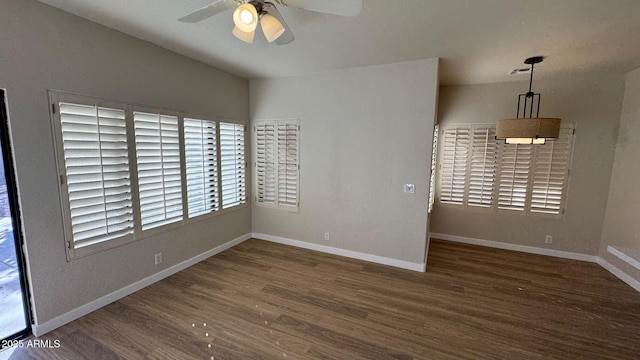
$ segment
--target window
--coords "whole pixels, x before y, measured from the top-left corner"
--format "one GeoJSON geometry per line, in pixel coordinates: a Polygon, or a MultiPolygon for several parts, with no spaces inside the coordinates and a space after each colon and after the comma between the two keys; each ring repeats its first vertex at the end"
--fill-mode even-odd
{"type": "Polygon", "coordinates": [[[218,191],[218,179],[216,123],[212,121],[184,118],[184,125],[185,159],[187,191],[188,216],[191,218],[213,212],[219,210],[218,191]]]}
{"type": "Polygon", "coordinates": [[[182,204],[182,191],[178,118],[179,117],[154,113],[134,112],[135,139],[140,206],[140,212],[142,229],[145,230],[182,220],[183,215],[182,204]]]}
{"type": "Polygon", "coordinates": [[[443,146],[441,166],[440,189],[440,200],[442,203],[463,204],[465,191],[467,170],[470,127],[448,127],[443,130],[443,146]]]}
{"type": "MultiPolygon", "coordinates": [[[[139,111],[132,105],[73,95],[50,92],[61,200],[68,260],[107,249],[148,236],[166,226],[176,227],[184,224],[188,219],[209,214],[216,215],[246,203],[245,154],[244,146],[245,126],[241,124],[198,119],[158,110],[139,111]]],[[[278,166],[288,166],[288,160],[278,166]]],[[[280,151],[289,154],[287,147],[280,151]]],[[[286,185],[280,192],[288,192],[286,185]]]]}
{"type": "Polygon", "coordinates": [[[435,201],[435,186],[436,178],[435,180],[436,170],[437,158],[438,141],[439,125],[436,124],[434,127],[432,150],[431,165],[430,169],[431,173],[430,172],[429,190],[428,209],[428,213],[432,212],[435,201]]]}
{"type": "Polygon", "coordinates": [[[473,129],[473,137],[471,145],[471,154],[468,184],[467,204],[471,206],[490,207],[493,203],[494,184],[496,172],[498,148],[495,138],[495,128],[488,126],[475,126],[473,129]]]}
{"type": "Polygon", "coordinates": [[[495,141],[495,125],[463,125],[443,128],[442,160],[440,173],[439,194],[441,203],[490,208],[494,208],[541,214],[560,215],[563,211],[574,131],[571,124],[564,124],[557,141],[549,141],[544,145],[507,145],[500,141],[495,141]]]}
{"type": "Polygon", "coordinates": [[[58,104],[58,114],[59,137],[57,143],[62,146],[63,160],[60,165],[62,194],[64,199],[66,229],[71,232],[67,236],[67,247],[73,255],[82,255],[86,247],[99,245],[104,242],[117,238],[133,240],[134,225],[126,123],[124,109],[89,104],[73,103],[61,101],[58,104]]]}
{"type": "Polygon", "coordinates": [[[222,208],[225,209],[242,204],[246,202],[246,186],[245,169],[246,165],[245,158],[245,149],[244,138],[245,126],[241,124],[220,122],[220,147],[222,204],[222,208]]]}
{"type": "Polygon", "coordinates": [[[257,205],[297,211],[299,204],[299,120],[270,120],[254,122],[254,147],[255,199],[257,205]]]}
{"type": "Polygon", "coordinates": [[[531,210],[533,212],[552,214],[557,214],[561,212],[563,203],[562,201],[570,162],[573,137],[573,128],[561,128],[559,139],[550,143],[537,150],[534,166],[534,173],[532,181],[531,210]]]}
{"type": "Polygon", "coordinates": [[[531,164],[533,153],[533,145],[525,145],[518,144],[514,145],[503,145],[501,155],[501,165],[499,185],[498,207],[504,209],[523,211],[527,200],[527,196],[531,164]]]}

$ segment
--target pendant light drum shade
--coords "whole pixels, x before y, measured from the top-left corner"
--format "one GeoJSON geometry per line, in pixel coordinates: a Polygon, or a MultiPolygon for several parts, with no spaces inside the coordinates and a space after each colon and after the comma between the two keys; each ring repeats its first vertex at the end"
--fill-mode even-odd
{"type": "Polygon", "coordinates": [[[233,14],[233,20],[236,27],[241,31],[247,33],[251,33],[256,29],[258,21],[258,13],[256,8],[253,4],[249,3],[245,3],[238,6],[235,10],[233,14]]]}
{"type": "Polygon", "coordinates": [[[531,65],[529,85],[528,93],[519,94],[516,118],[504,119],[497,122],[495,139],[504,139],[506,144],[545,144],[547,140],[555,140],[559,137],[561,118],[543,118],[539,117],[540,102],[541,93],[533,93],[532,88],[534,65],[543,61],[543,57],[539,56],[535,56],[525,60],[525,64],[531,65]]]}
{"type": "Polygon", "coordinates": [[[273,42],[281,36],[285,32],[285,28],[281,22],[277,18],[270,14],[264,13],[260,20],[262,29],[265,36],[269,43],[273,42]]]}
{"type": "MultiPolygon", "coordinates": [[[[496,138],[501,139],[517,138],[522,139],[526,138],[531,139],[545,139],[554,140],[558,138],[559,134],[561,119],[559,118],[512,118],[498,121],[496,129],[496,138]]],[[[539,141],[537,142],[532,142],[535,144],[544,143],[544,141],[539,141]]]]}

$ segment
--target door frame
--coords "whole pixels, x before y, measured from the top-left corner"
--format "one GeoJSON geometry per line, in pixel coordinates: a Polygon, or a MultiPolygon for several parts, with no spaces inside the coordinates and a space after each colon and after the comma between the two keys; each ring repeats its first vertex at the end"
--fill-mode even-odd
{"type": "Polygon", "coordinates": [[[0,143],[3,159],[9,204],[12,220],[14,243],[16,251],[16,260],[20,274],[19,276],[23,293],[23,305],[26,327],[25,329],[15,334],[11,335],[8,339],[17,340],[25,338],[32,334],[32,317],[30,303],[31,296],[27,276],[26,262],[24,248],[24,239],[22,231],[22,225],[18,193],[9,128],[9,119],[7,109],[7,98],[5,89],[0,88],[0,143]]]}

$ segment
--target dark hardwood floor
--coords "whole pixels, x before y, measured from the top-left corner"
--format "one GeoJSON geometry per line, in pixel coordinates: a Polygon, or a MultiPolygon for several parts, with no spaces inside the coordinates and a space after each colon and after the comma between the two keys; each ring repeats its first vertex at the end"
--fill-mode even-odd
{"type": "Polygon", "coordinates": [[[595,264],[432,240],[426,273],[413,272],[256,240],[250,240],[43,336],[40,340],[60,340],[58,349],[21,348],[11,352],[10,359],[411,359],[640,359],[640,294],[595,264]]]}

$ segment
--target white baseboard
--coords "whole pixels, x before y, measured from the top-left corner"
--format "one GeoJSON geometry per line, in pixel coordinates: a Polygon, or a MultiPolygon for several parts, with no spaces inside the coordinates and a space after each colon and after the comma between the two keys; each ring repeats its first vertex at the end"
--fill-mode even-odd
{"type": "Polygon", "coordinates": [[[251,238],[251,234],[246,234],[235,239],[207,251],[187,260],[163,270],[150,276],[104,296],[41,324],[34,324],[32,327],[33,334],[38,337],[103,307],[163,279],[221,252],[245,241],[251,238]]]}
{"type": "Polygon", "coordinates": [[[296,240],[275,236],[259,233],[253,233],[251,237],[258,239],[307,249],[332,254],[371,262],[415,271],[424,272],[426,271],[426,264],[409,262],[401,260],[385,257],[364,253],[328,246],[296,240]]]}
{"type": "Polygon", "coordinates": [[[598,258],[597,263],[604,268],[624,282],[633,288],[640,293],[640,282],[627,274],[610,263],[602,258],[598,258]]]}
{"type": "Polygon", "coordinates": [[[618,248],[610,245],[607,247],[607,251],[635,268],[635,269],[640,270],[640,256],[640,252],[622,248],[618,248]]]}
{"type": "Polygon", "coordinates": [[[534,247],[500,242],[471,238],[452,235],[435,233],[431,233],[430,238],[482,246],[518,251],[522,252],[568,259],[590,262],[597,262],[599,256],[548,249],[534,247]]]}

